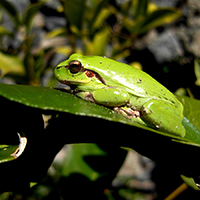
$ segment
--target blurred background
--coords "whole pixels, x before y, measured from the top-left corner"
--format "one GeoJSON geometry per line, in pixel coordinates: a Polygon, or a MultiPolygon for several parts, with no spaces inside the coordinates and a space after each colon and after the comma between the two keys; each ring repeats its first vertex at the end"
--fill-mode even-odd
{"type": "MultiPolygon", "coordinates": [[[[58,63],[68,58],[72,53],[76,52],[86,55],[96,55],[105,56],[131,65],[145,71],[175,94],[188,96],[192,98],[200,99],[200,25],[200,0],[194,0],[99,0],[50,0],[46,1],[34,0],[0,0],[0,82],[8,84],[20,84],[53,87],[61,86],[54,78],[53,70],[58,63]]],[[[98,199],[161,199],[162,194],[166,196],[181,184],[181,179],[173,180],[175,184],[165,186],[166,179],[174,178],[174,174],[169,170],[169,174],[159,171],[159,165],[133,151],[129,151],[122,167],[119,172],[123,159],[111,170],[115,174],[109,179],[112,189],[104,189],[103,196],[98,199]]],[[[76,146],[65,146],[57,156],[49,170],[48,175],[42,184],[33,186],[32,194],[28,194],[30,199],[51,199],[53,194],[55,199],[66,199],[64,185],[78,187],[74,180],[86,182],[83,178],[71,176],[72,173],[77,172],[93,182],[103,176],[103,172],[98,173],[84,163],[81,157],[90,155],[94,151],[98,157],[104,155],[102,148],[95,144],[85,144],[76,146]],[[67,180],[63,179],[70,176],[67,180]]],[[[0,195],[0,199],[10,198],[8,193],[0,195]]],[[[122,158],[127,154],[123,152],[122,158]]],[[[189,193],[194,191],[188,189],[189,193]]],[[[99,191],[94,190],[97,195],[99,191]]],[[[74,193],[78,192],[72,189],[74,193]]]]}

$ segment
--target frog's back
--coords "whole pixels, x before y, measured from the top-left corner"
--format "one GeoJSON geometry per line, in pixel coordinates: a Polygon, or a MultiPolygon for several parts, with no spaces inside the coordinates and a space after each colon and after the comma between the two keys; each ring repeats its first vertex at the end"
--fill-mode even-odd
{"type": "Polygon", "coordinates": [[[116,87],[124,89],[129,92],[129,93],[138,97],[150,97],[150,96],[165,100],[170,101],[174,104],[178,101],[177,100],[171,92],[150,76],[144,72],[138,69],[126,64],[118,62],[114,60],[108,58],[97,56],[82,56],[84,57],[83,62],[84,67],[88,69],[93,70],[99,74],[103,77],[105,81],[107,86],[116,87]],[[96,58],[94,61],[94,57],[96,58]]]}

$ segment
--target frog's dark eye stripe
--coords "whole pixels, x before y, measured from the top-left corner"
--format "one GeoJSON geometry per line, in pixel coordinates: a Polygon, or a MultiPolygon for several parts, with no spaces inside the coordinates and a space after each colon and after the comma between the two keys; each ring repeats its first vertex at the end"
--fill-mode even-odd
{"type": "Polygon", "coordinates": [[[81,71],[82,67],[82,64],[78,61],[71,61],[68,66],[68,68],[72,74],[75,74],[81,71]]]}

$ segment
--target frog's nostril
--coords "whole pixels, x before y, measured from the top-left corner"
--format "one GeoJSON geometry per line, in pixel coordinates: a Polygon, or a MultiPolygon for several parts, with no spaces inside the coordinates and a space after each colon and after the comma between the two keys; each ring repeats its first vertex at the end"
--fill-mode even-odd
{"type": "Polygon", "coordinates": [[[56,68],[56,69],[60,69],[62,67],[59,66],[57,67],[56,68]]]}

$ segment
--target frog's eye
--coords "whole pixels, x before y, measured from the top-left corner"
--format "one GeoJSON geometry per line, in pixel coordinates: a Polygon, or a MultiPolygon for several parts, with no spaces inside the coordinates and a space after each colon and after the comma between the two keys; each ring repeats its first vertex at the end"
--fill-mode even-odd
{"type": "Polygon", "coordinates": [[[69,69],[72,74],[75,74],[79,72],[82,68],[82,64],[78,61],[71,61],[68,66],[69,69]]]}

